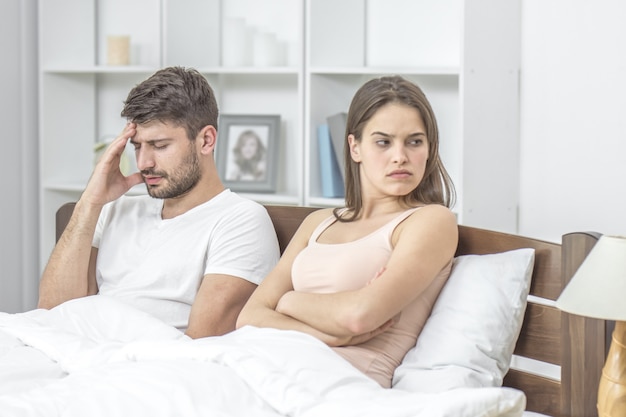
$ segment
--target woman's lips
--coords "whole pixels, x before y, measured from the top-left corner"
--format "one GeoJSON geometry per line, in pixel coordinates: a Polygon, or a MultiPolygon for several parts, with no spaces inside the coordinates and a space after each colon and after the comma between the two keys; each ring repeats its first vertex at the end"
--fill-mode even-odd
{"type": "Polygon", "coordinates": [[[397,170],[390,173],[389,176],[393,178],[407,178],[411,176],[411,174],[409,171],[403,170],[397,170]]]}

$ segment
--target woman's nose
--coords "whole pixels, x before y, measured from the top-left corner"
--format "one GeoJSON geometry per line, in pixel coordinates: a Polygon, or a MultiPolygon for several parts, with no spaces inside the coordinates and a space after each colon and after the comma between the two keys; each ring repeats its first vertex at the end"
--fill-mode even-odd
{"type": "Polygon", "coordinates": [[[406,162],[408,158],[407,155],[406,148],[402,145],[404,144],[397,144],[392,148],[393,150],[393,161],[397,163],[402,163],[406,162]]]}

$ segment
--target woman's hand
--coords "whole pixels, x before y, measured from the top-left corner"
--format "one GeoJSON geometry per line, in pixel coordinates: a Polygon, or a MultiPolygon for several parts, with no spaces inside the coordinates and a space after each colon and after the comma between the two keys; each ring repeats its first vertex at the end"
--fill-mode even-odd
{"type": "Polygon", "coordinates": [[[324,341],[331,347],[348,346],[357,345],[368,341],[379,335],[389,329],[392,325],[396,323],[400,315],[399,315],[389,320],[378,328],[366,333],[359,335],[345,336],[341,337],[337,336],[329,336],[329,339],[324,341]]]}
{"type": "MultiPolygon", "coordinates": [[[[401,313],[400,313],[387,321],[377,328],[371,331],[356,335],[351,334],[339,335],[333,335],[325,333],[318,329],[317,330],[322,334],[317,336],[327,344],[333,347],[342,346],[357,345],[365,342],[377,336],[385,331],[398,321],[401,313]]],[[[299,294],[295,291],[287,291],[279,300],[275,309],[278,313],[291,317],[288,312],[290,310],[289,303],[299,303],[296,299],[299,294]]],[[[378,278],[384,270],[383,268],[374,279],[378,278]]]]}

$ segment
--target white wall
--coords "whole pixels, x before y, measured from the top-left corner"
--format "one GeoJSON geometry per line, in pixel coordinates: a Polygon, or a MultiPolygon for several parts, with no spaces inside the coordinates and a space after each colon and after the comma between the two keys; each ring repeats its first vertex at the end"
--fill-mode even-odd
{"type": "Polygon", "coordinates": [[[0,50],[2,54],[2,64],[0,68],[0,125],[2,129],[0,136],[0,180],[2,184],[2,201],[0,205],[0,311],[15,312],[27,310],[35,306],[39,273],[38,262],[37,201],[38,189],[37,118],[36,0],[0,0],[0,50]]]}
{"type": "Polygon", "coordinates": [[[522,0],[521,138],[521,184],[519,233],[558,242],[564,233],[579,231],[595,231],[607,234],[626,234],[626,23],[626,3],[622,0],[522,0]]]}

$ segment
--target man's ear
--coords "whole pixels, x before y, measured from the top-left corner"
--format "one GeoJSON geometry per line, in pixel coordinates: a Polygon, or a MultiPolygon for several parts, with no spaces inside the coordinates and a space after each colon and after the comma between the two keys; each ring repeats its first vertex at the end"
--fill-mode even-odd
{"type": "Polygon", "coordinates": [[[201,147],[201,152],[208,154],[214,152],[217,140],[217,132],[214,126],[210,125],[206,125],[208,126],[203,127],[198,134],[197,139],[200,139],[201,147]]]}
{"type": "Polygon", "coordinates": [[[359,142],[358,142],[353,134],[349,134],[351,135],[348,135],[348,144],[350,152],[350,154],[352,158],[355,162],[360,163],[361,161],[359,142]]]}

